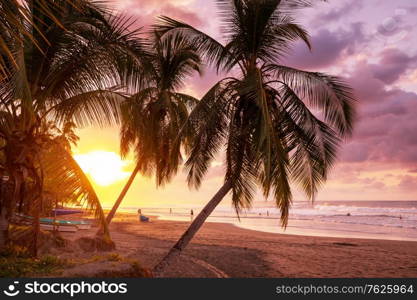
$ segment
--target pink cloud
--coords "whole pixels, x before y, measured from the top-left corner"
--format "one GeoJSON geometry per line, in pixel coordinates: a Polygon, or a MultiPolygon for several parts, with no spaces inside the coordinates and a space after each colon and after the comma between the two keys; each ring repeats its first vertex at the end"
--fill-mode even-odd
{"type": "Polygon", "coordinates": [[[405,72],[415,66],[416,66],[416,62],[417,56],[410,56],[403,52],[398,49],[385,49],[380,55],[380,59],[378,63],[371,66],[372,71],[375,77],[380,80],[387,84],[391,84],[398,80],[405,72]]]}
{"type": "Polygon", "coordinates": [[[122,13],[133,17],[137,19],[137,23],[141,26],[149,26],[156,22],[158,16],[163,15],[167,15],[170,17],[186,22],[194,26],[199,26],[203,24],[197,13],[190,8],[193,1],[182,0],[182,1],[169,0],[165,1],[137,0],[112,0],[113,5],[122,13]]]}
{"type": "MultiPolygon", "coordinates": [[[[296,20],[303,24],[314,24],[306,28],[312,33],[313,50],[311,54],[303,43],[295,43],[293,53],[284,61],[290,65],[305,69],[317,71],[339,70],[339,75],[343,75],[353,87],[358,99],[359,114],[353,138],[345,144],[341,152],[340,161],[333,173],[331,183],[336,182],[340,186],[330,187],[329,193],[336,196],[338,191],[343,191],[342,198],[347,199],[351,196],[360,197],[371,189],[367,197],[379,198],[378,190],[384,190],[385,197],[400,198],[417,196],[415,172],[417,174],[417,93],[401,89],[404,78],[417,67],[417,50],[412,39],[404,39],[390,44],[390,35],[375,37],[375,32],[381,33],[381,27],[384,17],[375,14],[375,9],[380,9],[387,16],[394,14],[397,5],[393,2],[346,0],[328,2],[326,10],[311,10],[312,14],[296,20]],[[385,177],[369,176],[363,179],[363,174],[372,170],[386,172],[385,177]],[[413,176],[399,177],[398,170],[413,176]],[[343,184],[348,184],[349,188],[339,188],[343,184]],[[393,180],[397,186],[389,185],[393,180]]],[[[113,0],[114,4],[124,13],[132,16],[137,19],[138,26],[153,24],[156,16],[163,14],[190,23],[202,30],[218,37],[219,20],[213,5],[214,1],[192,0],[170,0],[162,1],[140,0],[113,0]]],[[[207,67],[202,78],[196,77],[189,80],[185,89],[192,92],[197,96],[201,96],[221,77],[211,68],[207,67]]],[[[409,37],[413,35],[412,21],[416,7],[414,11],[410,10],[398,27],[399,31],[406,29],[409,37]]],[[[224,173],[223,167],[217,166],[211,169],[208,175],[209,179],[219,179],[224,173]]],[[[403,5],[415,6],[414,0],[404,0],[403,5]]]]}
{"type": "Polygon", "coordinates": [[[366,40],[361,23],[353,23],[348,30],[340,29],[336,31],[331,31],[326,28],[321,29],[311,37],[312,48],[311,52],[304,43],[300,42],[295,43],[293,50],[288,57],[284,60],[284,64],[304,69],[313,70],[319,70],[333,66],[343,59],[345,57],[354,54],[358,45],[363,44],[366,40]]]}
{"type": "Polygon", "coordinates": [[[410,190],[417,191],[417,177],[406,175],[407,176],[403,176],[399,184],[398,185],[399,188],[403,190],[410,191],[410,190]]]}

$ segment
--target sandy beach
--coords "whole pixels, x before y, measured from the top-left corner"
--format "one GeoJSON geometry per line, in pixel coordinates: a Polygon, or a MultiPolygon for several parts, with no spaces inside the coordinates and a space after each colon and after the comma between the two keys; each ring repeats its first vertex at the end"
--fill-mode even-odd
{"type": "MultiPolygon", "coordinates": [[[[239,277],[291,277],[295,278],[308,277],[417,277],[417,242],[316,237],[276,234],[242,229],[230,224],[214,223],[206,223],[180,258],[166,273],[163,277],[201,277],[206,278],[239,277]]],[[[102,271],[108,269],[114,270],[123,269],[127,262],[138,262],[142,267],[150,269],[168,250],[184,231],[189,224],[188,222],[165,221],[152,217],[150,223],[139,223],[135,214],[118,214],[110,227],[113,241],[117,244],[117,249],[110,252],[90,252],[71,247],[59,251],[59,257],[84,261],[64,271],[61,276],[98,276],[109,273],[102,271]]],[[[96,229],[63,234],[64,238],[74,241],[83,236],[93,236],[96,229]]]]}

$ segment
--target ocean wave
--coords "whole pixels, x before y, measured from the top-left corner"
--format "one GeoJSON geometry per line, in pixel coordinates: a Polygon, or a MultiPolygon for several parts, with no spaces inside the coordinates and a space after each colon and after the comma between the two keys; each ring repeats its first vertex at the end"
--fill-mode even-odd
{"type": "MultiPolygon", "coordinates": [[[[290,220],[317,221],[344,224],[369,225],[373,226],[398,228],[417,229],[417,209],[416,202],[381,202],[376,201],[374,202],[324,203],[313,205],[306,202],[296,203],[290,210],[290,220]]],[[[245,219],[264,219],[279,220],[280,216],[280,211],[275,207],[259,206],[251,209],[240,214],[240,218],[245,219]]],[[[199,212],[199,208],[181,207],[173,207],[170,215],[169,208],[144,208],[143,213],[163,215],[174,217],[179,216],[184,218],[190,216],[190,211],[192,208],[196,216],[199,212]]],[[[237,217],[233,208],[223,206],[216,209],[211,218],[215,218],[236,219],[237,217]]],[[[137,210],[135,207],[131,209],[137,210]]]]}

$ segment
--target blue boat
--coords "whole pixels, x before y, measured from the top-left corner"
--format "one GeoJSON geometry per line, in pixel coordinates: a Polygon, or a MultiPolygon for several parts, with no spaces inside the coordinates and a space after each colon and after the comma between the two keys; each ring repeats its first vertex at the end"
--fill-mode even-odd
{"type": "MultiPolygon", "coordinates": [[[[76,229],[86,230],[91,228],[91,222],[84,221],[80,220],[81,221],[63,220],[58,220],[51,218],[40,218],[39,221],[42,229],[49,230],[53,230],[57,229],[59,231],[69,231],[73,232],[78,230],[76,229]]],[[[19,217],[30,222],[33,222],[33,218],[32,216],[28,216],[21,214],[17,214],[15,215],[19,217]]]]}
{"type": "Polygon", "coordinates": [[[53,225],[74,225],[78,227],[76,228],[83,229],[90,229],[91,227],[91,223],[86,221],[82,221],[62,220],[56,220],[49,218],[40,218],[40,223],[44,224],[53,225]]]}

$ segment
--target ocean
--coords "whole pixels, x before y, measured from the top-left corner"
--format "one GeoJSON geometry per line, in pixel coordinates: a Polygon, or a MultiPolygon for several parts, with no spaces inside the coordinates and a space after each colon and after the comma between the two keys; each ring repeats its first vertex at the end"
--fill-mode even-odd
{"type": "MultiPolygon", "coordinates": [[[[279,210],[270,202],[256,203],[255,207],[246,212],[242,212],[239,219],[233,208],[220,206],[212,214],[207,221],[212,222],[230,223],[236,226],[247,229],[273,233],[350,238],[367,238],[376,239],[417,241],[417,201],[318,201],[313,205],[307,202],[294,202],[291,209],[287,228],[283,229],[280,225],[279,210]]],[[[201,208],[195,207],[171,207],[160,208],[142,207],[142,214],[155,215],[164,220],[191,221],[190,210],[192,209],[195,217],[201,208]]],[[[136,212],[139,207],[126,207],[124,211],[136,212]]]]}

